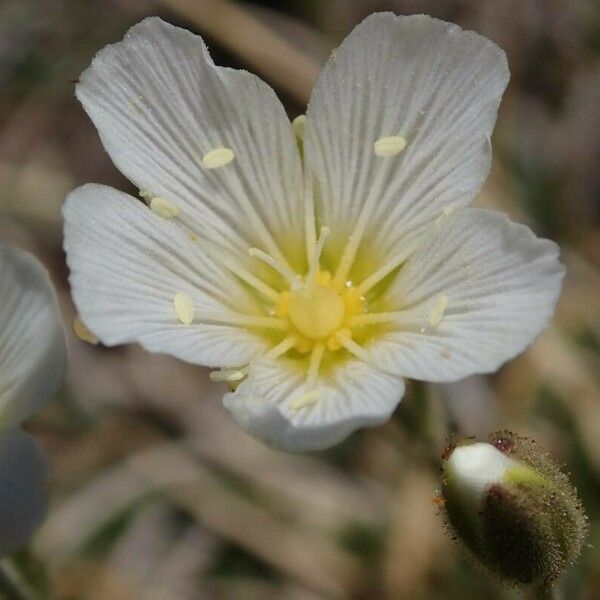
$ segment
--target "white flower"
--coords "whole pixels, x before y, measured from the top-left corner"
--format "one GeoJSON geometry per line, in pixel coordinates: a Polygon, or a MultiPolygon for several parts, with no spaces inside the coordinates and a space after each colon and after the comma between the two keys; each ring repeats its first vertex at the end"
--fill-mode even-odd
{"type": "Polygon", "coordinates": [[[0,557],[18,549],[27,542],[45,515],[47,506],[47,463],[41,451],[33,439],[20,429],[21,424],[51,398],[63,373],[66,352],[56,296],[45,269],[30,254],[0,242],[0,379],[0,557]]]}
{"type": "Polygon", "coordinates": [[[69,194],[65,207],[65,241],[74,299],[85,323],[107,345],[136,341],[151,351],[165,352],[187,361],[224,369],[212,377],[238,386],[223,401],[238,422],[256,436],[281,449],[302,450],[329,447],[360,426],[386,421],[404,393],[403,377],[450,382],[474,373],[490,372],[524,349],[550,320],[564,275],[556,246],[494,211],[466,208],[474,199],[490,169],[490,137],[508,74],[505,54],[486,38],[430,17],[374,14],[357,27],[331,57],[316,85],[305,117],[291,124],[271,88],[250,73],[215,66],[201,38],[151,17],[132,28],[122,42],[103,49],[80,78],[76,94],[94,122],[114,163],[139,189],[144,202],[103,185],[86,185],[69,194]]]}

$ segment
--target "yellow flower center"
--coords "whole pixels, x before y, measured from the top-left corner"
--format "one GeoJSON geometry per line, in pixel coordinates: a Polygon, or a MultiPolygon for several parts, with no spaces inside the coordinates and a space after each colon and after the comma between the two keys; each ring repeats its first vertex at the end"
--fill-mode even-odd
{"type": "Polygon", "coordinates": [[[311,339],[323,339],[336,331],[342,324],[345,313],[344,304],[339,294],[331,288],[319,286],[311,286],[292,293],[289,302],[289,319],[301,334],[311,339]]]}
{"type": "Polygon", "coordinates": [[[295,340],[294,349],[301,353],[306,353],[312,350],[316,343],[324,343],[328,350],[333,351],[339,350],[342,346],[340,338],[352,339],[352,331],[348,322],[351,317],[365,311],[365,302],[350,285],[340,287],[333,285],[330,272],[318,270],[312,282],[307,275],[307,281],[292,289],[280,293],[274,312],[276,316],[287,320],[289,328],[287,334],[293,336],[295,340]]]}

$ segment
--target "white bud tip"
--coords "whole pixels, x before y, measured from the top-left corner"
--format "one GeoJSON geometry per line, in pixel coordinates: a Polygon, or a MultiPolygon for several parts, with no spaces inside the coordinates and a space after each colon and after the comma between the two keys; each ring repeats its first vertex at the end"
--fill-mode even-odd
{"type": "Polygon", "coordinates": [[[449,485],[455,493],[478,504],[485,489],[490,485],[502,482],[507,469],[517,464],[515,460],[506,455],[489,443],[475,443],[455,448],[448,459],[446,465],[446,471],[449,485]]]}

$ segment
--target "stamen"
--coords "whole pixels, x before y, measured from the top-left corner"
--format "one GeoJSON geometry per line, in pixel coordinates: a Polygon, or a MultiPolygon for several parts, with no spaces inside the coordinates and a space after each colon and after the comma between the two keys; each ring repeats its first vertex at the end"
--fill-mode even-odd
{"type": "Polygon", "coordinates": [[[229,256],[227,251],[223,249],[223,246],[207,237],[203,236],[201,240],[196,234],[190,231],[190,238],[193,241],[200,241],[205,253],[209,253],[221,264],[232,273],[244,281],[275,304],[279,296],[278,292],[269,286],[242,266],[239,261],[232,260],[229,256]]]}
{"type": "MultiPolygon", "coordinates": [[[[375,180],[371,186],[371,190],[368,194],[364,202],[359,215],[352,232],[348,237],[348,241],[344,250],[334,277],[334,283],[339,286],[346,280],[349,273],[354,262],[365,231],[368,225],[373,209],[379,198],[376,192],[386,176],[388,169],[382,168],[377,171],[375,180]]],[[[387,138],[382,138],[375,143],[375,147],[380,146],[376,152],[381,156],[390,156],[399,152],[403,149],[406,144],[406,140],[398,136],[387,138]],[[390,143],[388,140],[396,140],[390,143]],[[390,151],[394,149],[393,153],[390,151]]]]}
{"type": "Polygon", "coordinates": [[[324,353],[325,349],[325,343],[317,343],[313,348],[311,355],[308,369],[306,382],[308,387],[311,388],[315,383],[318,376],[319,370],[324,353]]]}
{"type": "Polygon", "coordinates": [[[140,190],[139,192],[139,196],[143,199],[146,204],[149,204],[151,200],[154,196],[150,191],[146,190],[140,190]]]}
{"type": "Polygon", "coordinates": [[[270,266],[286,279],[291,284],[292,288],[297,288],[299,285],[299,277],[288,267],[280,263],[267,253],[257,248],[249,248],[249,254],[261,260],[270,266]]]}
{"type": "Polygon", "coordinates": [[[208,169],[215,169],[226,165],[233,161],[235,157],[235,153],[232,149],[225,147],[219,147],[208,152],[203,156],[202,161],[203,166],[208,169]]]}
{"type": "Polygon", "coordinates": [[[78,315],[72,322],[72,327],[74,332],[78,339],[93,345],[97,345],[99,341],[98,337],[90,331],[80,318],[78,315]]]}
{"type": "Polygon", "coordinates": [[[195,310],[193,300],[188,294],[179,292],[174,297],[173,304],[176,315],[180,322],[186,325],[190,325],[194,318],[195,310]]]}
{"type": "Polygon", "coordinates": [[[429,322],[432,327],[436,327],[441,321],[448,303],[448,297],[444,294],[442,294],[437,297],[436,303],[433,308],[429,314],[429,322]]]}
{"type": "Polygon", "coordinates": [[[382,157],[390,157],[399,154],[407,146],[407,140],[400,136],[389,136],[387,137],[383,137],[377,140],[374,144],[374,151],[377,156],[382,157]]]}
{"type": "Polygon", "coordinates": [[[355,327],[367,325],[381,324],[381,323],[397,321],[399,318],[398,314],[394,312],[389,312],[387,313],[373,313],[363,314],[351,317],[348,319],[347,323],[349,327],[355,327]]]}
{"type": "Polygon", "coordinates": [[[375,286],[394,270],[402,264],[406,258],[405,253],[388,261],[381,267],[360,283],[356,288],[357,293],[361,296],[364,296],[369,290],[375,286]]]}
{"type": "Polygon", "coordinates": [[[342,337],[346,337],[351,338],[352,334],[351,330],[347,328],[343,328],[327,339],[326,343],[328,350],[334,352],[340,349],[342,346],[340,339],[342,337]]]}
{"type": "Polygon", "coordinates": [[[172,219],[179,215],[180,211],[179,207],[172,202],[166,199],[161,197],[156,196],[151,198],[149,206],[152,211],[161,217],[167,219],[172,219]]]}
{"type": "Polygon", "coordinates": [[[318,400],[319,394],[319,390],[314,390],[295,399],[290,402],[290,407],[295,410],[299,410],[303,408],[312,406],[316,404],[318,400]]]}
{"type": "Polygon", "coordinates": [[[294,118],[292,122],[292,126],[297,139],[301,142],[304,140],[305,129],[306,127],[307,118],[305,114],[301,114],[294,118]]]}
{"type": "Polygon", "coordinates": [[[456,206],[454,204],[450,204],[443,208],[443,213],[445,216],[449,216],[451,214],[456,210],[456,206]]]}
{"type": "Polygon", "coordinates": [[[451,214],[456,210],[456,206],[453,204],[449,204],[444,208],[439,216],[435,220],[434,226],[437,231],[445,219],[447,217],[451,214]]]}
{"type": "Polygon", "coordinates": [[[367,325],[374,325],[388,322],[390,323],[397,322],[395,323],[409,324],[420,323],[422,320],[422,316],[419,316],[415,311],[405,310],[387,312],[362,314],[350,317],[347,321],[348,327],[355,327],[367,325]]]}
{"type": "MultiPolygon", "coordinates": [[[[257,327],[282,330],[286,330],[288,328],[288,324],[285,320],[272,317],[263,317],[235,314],[220,319],[223,324],[230,325],[243,325],[253,327],[257,327]]],[[[207,320],[215,320],[208,317],[206,317],[207,320]]]]}
{"type": "Polygon", "coordinates": [[[371,365],[371,361],[364,349],[351,338],[340,331],[336,336],[340,344],[353,355],[367,363],[371,365]]]}
{"type": "Polygon", "coordinates": [[[326,239],[330,233],[330,229],[325,226],[321,227],[319,238],[313,254],[311,260],[308,274],[306,278],[306,282],[309,287],[314,285],[316,276],[319,269],[319,263],[323,250],[326,239]]]}
{"type": "Polygon", "coordinates": [[[281,356],[294,347],[297,341],[296,336],[290,336],[283,339],[280,343],[275,346],[264,355],[264,358],[269,359],[275,359],[281,356]]]}
{"type": "Polygon", "coordinates": [[[366,351],[358,344],[348,337],[343,335],[339,331],[338,337],[341,344],[345,349],[357,358],[377,369],[382,372],[394,376],[398,374],[386,369],[375,363],[373,361],[366,351]]]}
{"type": "Polygon", "coordinates": [[[209,373],[209,377],[212,381],[217,382],[221,382],[232,383],[240,381],[247,375],[242,369],[220,369],[222,370],[213,371],[209,373]]]}
{"type": "Polygon", "coordinates": [[[251,273],[234,261],[226,257],[223,252],[220,251],[218,260],[220,260],[224,266],[237,276],[274,303],[278,301],[279,296],[278,292],[263,282],[262,280],[251,273]]]}

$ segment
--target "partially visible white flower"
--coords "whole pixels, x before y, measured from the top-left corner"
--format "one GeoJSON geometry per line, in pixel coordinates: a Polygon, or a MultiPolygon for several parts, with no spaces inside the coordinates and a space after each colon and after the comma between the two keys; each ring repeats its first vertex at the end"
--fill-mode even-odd
{"type": "Polygon", "coordinates": [[[359,25],[333,54],[316,84],[305,116],[291,124],[271,88],[250,73],[215,66],[201,38],[152,17],[131,28],[123,41],[99,52],[77,86],[77,95],[97,127],[103,143],[117,167],[138,187],[144,202],[105,186],[87,184],[71,193],[65,205],[65,242],[74,300],[85,323],[107,345],[137,341],[150,351],[165,352],[190,362],[220,368],[212,377],[238,388],[223,400],[238,422],[256,436],[286,451],[329,447],[360,426],[386,421],[403,395],[405,377],[444,382],[494,370],[525,348],[551,319],[563,276],[557,246],[495,212],[468,208],[488,174],[491,157],[490,137],[509,74],[504,53],[486,38],[424,15],[404,17],[376,13],[359,25]]]}
{"type": "Polygon", "coordinates": [[[25,544],[46,514],[48,493],[47,488],[48,468],[43,454],[33,439],[20,428],[23,422],[50,400],[63,374],[66,353],[62,326],[56,296],[46,271],[33,256],[8,244],[0,243],[0,506],[0,557],[13,552],[25,544]]]}

